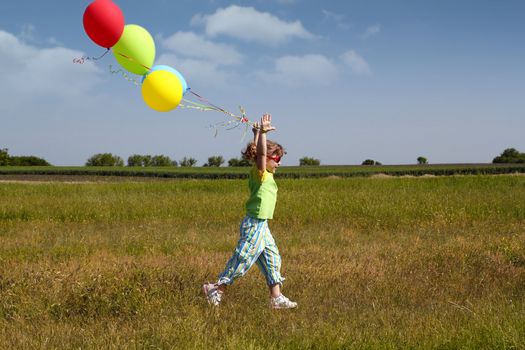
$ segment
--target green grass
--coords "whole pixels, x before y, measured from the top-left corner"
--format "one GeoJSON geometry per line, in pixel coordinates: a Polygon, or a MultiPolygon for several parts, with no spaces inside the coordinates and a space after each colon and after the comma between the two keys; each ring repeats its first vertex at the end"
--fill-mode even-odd
{"type": "Polygon", "coordinates": [[[525,177],[505,175],[410,178],[366,178],[280,179],[276,217],[270,224],[283,258],[284,293],[300,303],[297,310],[278,312],[267,309],[267,290],[256,266],[229,290],[219,310],[211,309],[202,296],[201,283],[215,279],[229,257],[236,242],[247,190],[245,180],[188,180],[104,183],[0,183],[0,348],[112,348],[353,349],[525,349],[525,177]]]}

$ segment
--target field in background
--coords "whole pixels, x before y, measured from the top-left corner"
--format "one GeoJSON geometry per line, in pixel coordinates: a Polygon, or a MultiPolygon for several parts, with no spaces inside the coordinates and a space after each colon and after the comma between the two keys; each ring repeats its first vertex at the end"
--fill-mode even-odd
{"type": "MultiPolygon", "coordinates": [[[[345,177],[362,177],[377,174],[385,174],[394,176],[451,175],[511,174],[516,173],[525,173],[525,164],[434,164],[430,165],[397,165],[375,166],[350,165],[332,166],[284,166],[279,168],[277,178],[315,178],[332,176],[345,177]]],[[[58,175],[67,176],[71,175],[94,176],[120,176],[170,178],[222,179],[238,179],[247,177],[247,171],[245,167],[120,167],[5,167],[0,167],[0,176],[11,175],[58,175]]]]}
{"type": "Polygon", "coordinates": [[[525,349],[525,176],[469,176],[408,178],[364,178],[280,179],[276,216],[270,225],[283,257],[284,293],[300,303],[298,310],[270,311],[264,281],[256,267],[229,290],[220,309],[211,309],[202,296],[201,283],[214,280],[230,255],[238,237],[238,227],[247,193],[245,180],[191,180],[85,183],[0,183],[0,348],[229,348],[242,349],[402,348],[477,349],[482,348],[525,349]]]}

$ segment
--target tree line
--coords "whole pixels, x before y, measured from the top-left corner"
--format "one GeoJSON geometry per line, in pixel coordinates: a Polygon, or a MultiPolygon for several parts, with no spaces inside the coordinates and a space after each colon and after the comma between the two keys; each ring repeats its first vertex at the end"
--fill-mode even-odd
{"type": "MultiPolygon", "coordinates": [[[[197,159],[190,157],[185,157],[179,161],[173,160],[168,156],[164,155],[144,155],[134,154],[128,157],[126,165],[130,167],[175,167],[179,166],[184,167],[193,167],[197,165],[197,159]]],[[[111,153],[101,153],[91,156],[85,163],[86,166],[125,166],[124,161],[120,156],[114,155],[111,153]]],[[[203,164],[204,167],[220,167],[225,161],[222,156],[212,156],[208,158],[208,162],[203,164]]],[[[243,159],[232,158],[228,162],[229,166],[250,166],[249,162],[243,159]]]]}
{"type": "MultiPolygon", "coordinates": [[[[196,158],[185,157],[179,161],[173,160],[168,156],[164,155],[141,155],[135,154],[128,157],[127,162],[127,166],[132,167],[175,167],[179,166],[184,167],[191,167],[196,166],[197,162],[196,158]]],[[[100,153],[92,156],[85,163],[86,166],[125,166],[124,161],[120,156],[109,153],[100,153]]],[[[221,167],[225,162],[224,157],[220,155],[208,157],[208,160],[201,166],[206,167],[221,167]]],[[[252,162],[249,161],[241,157],[242,158],[232,158],[228,160],[228,167],[242,167],[251,166],[252,162]]],[[[304,157],[300,159],[300,166],[319,166],[321,160],[309,157],[304,157]]]]}
{"type": "MultiPolygon", "coordinates": [[[[163,155],[146,155],[134,154],[128,157],[126,164],[120,156],[109,153],[99,153],[91,156],[85,163],[86,166],[122,166],[126,165],[130,167],[193,167],[197,165],[197,159],[190,157],[183,157],[180,161],[172,160],[169,156],[163,155]]],[[[0,150],[0,166],[50,166],[51,164],[42,158],[34,156],[13,156],[9,155],[7,147],[0,150]]],[[[492,163],[525,163],[525,153],[520,152],[514,148],[507,148],[498,156],[493,159],[492,163]]],[[[208,161],[201,166],[205,167],[220,167],[225,163],[225,159],[220,155],[208,157],[208,161]]],[[[299,159],[299,166],[320,166],[322,162],[318,159],[306,156],[299,159]]],[[[238,167],[251,166],[251,162],[242,158],[232,158],[227,161],[229,167],[238,167]]],[[[380,166],[382,163],[376,160],[370,159],[365,159],[360,165],[380,166]]],[[[419,155],[416,160],[419,165],[428,164],[428,158],[419,155]]]]}
{"type": "Polygon", "coordinates": [[[525,153],[522,153],[517,150],[513,148],[507,148],[498,156],[493,159],[493,163],[525,163],[525,153]]]}
{"type": "Polygon", "coordinates": [[[9,155],[7,147],[0,150],[0,166],[50,166],[51,164],[44,159],[34,156],[13,156],[9,155]]]}

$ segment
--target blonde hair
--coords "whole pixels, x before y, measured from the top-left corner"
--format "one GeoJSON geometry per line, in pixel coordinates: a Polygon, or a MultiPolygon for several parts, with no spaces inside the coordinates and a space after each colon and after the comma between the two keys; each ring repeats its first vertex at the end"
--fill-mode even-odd
{"type": "MultiPolygon", "coordinates": [[[[267,150],[267,155],[273,156],[277,156],[281,157],[286,154],[286,152],[283,147],[279,144],[270,140],[266,140],[267,150]]],[[[251,161],[256,161],[257,157],[257,150],[255,142],[251,142],[247,145],[245,150],[241,152],[244,159],[251,161]]]]}

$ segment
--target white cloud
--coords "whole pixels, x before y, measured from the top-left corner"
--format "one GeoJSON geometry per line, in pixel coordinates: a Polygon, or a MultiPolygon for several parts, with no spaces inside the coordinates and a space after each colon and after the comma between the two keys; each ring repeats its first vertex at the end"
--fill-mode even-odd
{"type": "Polygon", "coordinates": [[[322,55],[316,54],[310,54],[302,56],[285,56],[280,58],[275,61],[275,65],[273,71],[269,72],[260,72],[257,74],[259,78],[269,83],[274,83],[279,85],[283,84],[289,86],[296,86],[306,84],[327,85],[336,80],[338,76],[338,66],[328,58],[322,55]]]}
{"type": "Polygon", "coordinates": [[[364,58],[359,55],[353,50],[348,51],[344,52],[341,56],[342,61],[348,66],[349,66],[353,73],[359,75],[371,75],[371,70],[368,64],[364,58]]]}
{"type": "Polygon", "coordinates": [[[62,42],[58,41],[56,38],[52,37],[50,37],[47,41],[48,44],[55,46],[64,46],[62,42]]]}
{"type": "Polygon", "coordinates": [[[42,49],[24,43],[12,34],[0,30],[0,66],[10,67],[4,71],[0,90],[4,99],[9,102],[9,97],[24,96],[36,97],[41,96],[53,96],[61,98],[69,98],[75,95],[81,95],[100,82],[99,69],[91,62],[87,61],[83,65],[73,64],[73,58],[82,56],[81,52],[61,47],[48,48],[42,49]]]}
{"type": "Polygon", "coordinates": [[[376,24],[372,26],[370,26],[368,27],[365,32],[362,36],[365,39],[376,35],[380,33],[381,29],[381,25],[380,24],[376,24]]]}
{"type": "Polygon", "coordinates": [[[162,39],[162,45],[174,53],[188,57],[205,60],[220,65],[233,65],[241,63],[243,59],[242,54],[238,52],[236,48],[230,45],[215,43],[200,36],[192,32],[178,32],[165,39],[162,39]]]}
{"type": "Polygon", "coordinates": [[[311,54],[300,56],[284,56],[275,60],[273,68],[269,71],[260,71],[255,74],[257,78],[268,83],[295,87],[312,85],[323,86],[327,86],[338,80],[339,76],[349,69],[354,75],[369,75],[372,73],[368,64],[364,58],[360,56],[353,50],[348,50],[339,56],[337,60],[331,58],[320,54],[311,54]]]}
{"type": "Polygon", "coordinates": [[[275,45],[283,43],[293,38],[310,39],[316,38],[304,28],[300,21],[286,22],[267,12],[260,12],[252,7],[242,7],[234,5],[225,8],[218,9],[214,14],[205,16],[199,15],[194,16],[192,20],[192,25],[204,25],[206,34],[212,37],[220,35],[224,35],[247,41],[257,42],[268,45],[275,45]]]}
{"type": "Polygon", "coordinates": [[[332,11],[324,10],[323,8],[322,12],[324,16],[324,21],[334,22],[339,28],[346,29],[350,28],[350,25],[346,22],[345,17],[345,15],[331,12],[332,11]]]}
{"type": "Polygon", "coordinates": [[[25,57],[29,57],[34,54],[36,50],[31,47],[27,45],[22,44],[18,38],[11,34],[7,32],[0,30],[0,63],[2,63],[2,66],[11,67],[11,69],[7,71],[10,72],[14,70],[13,67],[18,69],[24,65],[23,61],[25,57]]]}
{"type": "Polygon", "coordinates": [[[165,39],[161,38],[161,43],[168,51],[159,57],[157,62],[173,66],[183,74],[191,89],[196,86],[200,88],[205,87],[218,88],[226,84],[234,82],[235,72],[227,69],[227,66],[235,66],[241,64],[243,60],[243,56],[234,46],[225,44],[216,43],[192,32],[178,32],[165,39]]]}
{"type": "Polygon", "coordinates": [[[160,55],[158,61],[176,68],[184,77],[190,88],[198,87],[199,89],[205,87],[211,87],[215,88],[222,87],[234,81],[234,73],[228,71],[221,67],[217,63],[201,59],[189,58],[184,58],[171,53],[160,55]]]}
{"type": "Polygon", "coordinates": [[[21,43],[33,45],[37,45],[46,44],[54,46],[63,46],[63,44],[55,38],[51,37],[44,40],[37,35],[38,33],[35,26],[32,24],[25,23],[27,24],[22,25],[20,33],[15,36],[21,43]]]}

